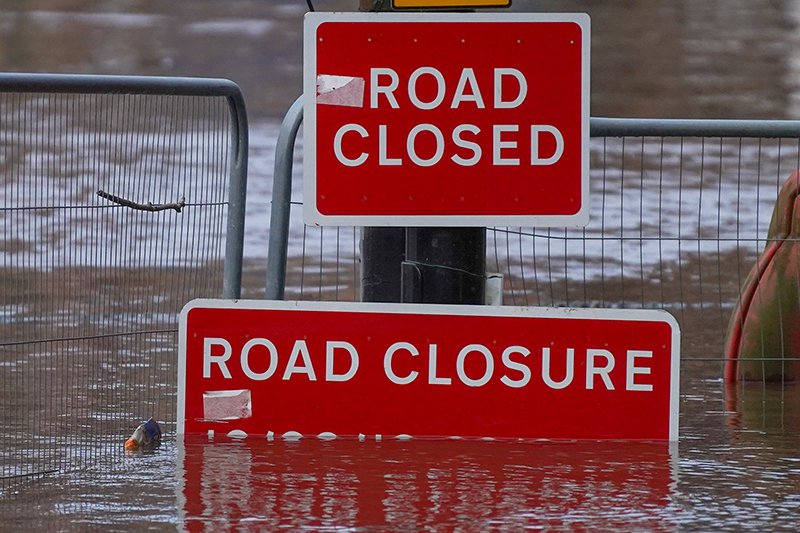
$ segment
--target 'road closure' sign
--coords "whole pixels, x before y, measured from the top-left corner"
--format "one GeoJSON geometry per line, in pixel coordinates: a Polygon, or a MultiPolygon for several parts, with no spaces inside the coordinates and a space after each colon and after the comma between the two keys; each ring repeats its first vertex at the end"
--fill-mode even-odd
{"type": "Polygon", "coordinates": [[[582,14],[529,14],[311,13],[306,16],[304,33],[304,216],[307,223],[346,225],[404,225],[469,226],[492,225],[580,226],[588,223],[589,137],[589,17],[582,14]]]}
{"type": "Polygon", "coordinates": [[[191,301],[180,314],[178,434],[241,433],[260,438],[289,434],[316,437],[320,434],[369,438],[420,437],[614,439],[678,440],[679,331],[673,317],[662,311],[468,306],[208,300],[191,301]]]}

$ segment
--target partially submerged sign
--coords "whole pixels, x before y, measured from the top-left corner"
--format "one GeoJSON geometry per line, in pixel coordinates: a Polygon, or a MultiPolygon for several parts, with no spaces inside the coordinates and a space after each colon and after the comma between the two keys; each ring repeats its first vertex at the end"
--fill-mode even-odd
{"type": "Polygon", "coordinates": [[[588,220],[589,138],[589,18],[581,14],[445,14],[309,13],[305,19],[304,80],[304,215],[307,223],[347,225],[427,225],[472,226],[490,225],[583,226],[588,220]]]}
{"type": "Polygon", "coordinates": [[[345,436],[369,438],[418,437],[616,439],[678,439],[678,401],[679,331],[672,316],[662,311],[468,306],[416,306],[390,304],[196,300],[184,307],[180,323],[178,434],[229,433],[252,436],[345,436]]]}

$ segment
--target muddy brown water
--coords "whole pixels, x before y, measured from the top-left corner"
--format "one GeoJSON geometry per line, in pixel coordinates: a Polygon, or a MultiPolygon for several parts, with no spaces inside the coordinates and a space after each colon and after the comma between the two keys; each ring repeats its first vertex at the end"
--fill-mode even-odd
{"type": "MultiPolygon", "coordinates": [[[[800,507],[800,390],[796,384],[726,386],[721,382],[720,339],[739,283],[754,255],[727,250],[718,254],[671,257],[643,283],[639,276],[536,289],[510,274],[517,291],[505,303],[592,305],[609,300],[639,307],[639,298],[672,302],[668,309],[683,323],[686,358],[681,369],[680,442],[675,446],[648,443],[330,442],[176,442],[170,438],[155,452],[126,455],[120,451],[125,430],[150,413],[163,418],[169,433],[175,401],[175,312],[192,296],[214,296],[215,286],[175,294],[158,268],[122,268],[109,279],[86,265],[69,271],[25,270],[14,279],[0,277],[2,294],[0,412],[6,428],[30,428],[30,433],[3,434],[3,456],[34,466],[45,449],[44,474],[3,482],[0,505],[4,528],[60,530],[210,529],[263,530],[275,528],[477,530],[496,528],[603,529],[792,530],[800,507]],[[19,339],[91,334],[98,323],[156,331],[150,337],[86,339],[64,351],[59,343],[8,345],[19,339]],[[711,306],[696,292],[682,290],[681,280],[718,271],[712,283],[722,288],[727,306],[711,306]],[[97,302],[80,294],[102,294],[108,314],[99,317],[97,302]],[[68,313],[56,304],[60,296],[71,299],[68,313]]],[[[243,87],[251,117],[251,154],[244,294],[255,299],[263,295],[265,240],[275,138],[279,117],[301,91],[301,24],[305,1],[31,1],[0,5],[0,69],[10,71],[217,76],[231,78],[243,87]]],[[[799,1],[754,0],[643,0],[636,3],[515,0],[512,11],[586,11],[592,16],[592,115],[691,118],[800,118],[799,1]]],[[[290,258],[290,295],[316,299],[357,298],[356,232],[342,229],[342,244],[290,258]]],[[[15,233],[0,240],[4,264],[34,249],[29,241],[15,233]]],[[[182,279],[201,279],[219,268],[215,265],[182,265],[182,279]]],[[[317,10],[354,10],[356,0],[315,0],[317,10]]]]}

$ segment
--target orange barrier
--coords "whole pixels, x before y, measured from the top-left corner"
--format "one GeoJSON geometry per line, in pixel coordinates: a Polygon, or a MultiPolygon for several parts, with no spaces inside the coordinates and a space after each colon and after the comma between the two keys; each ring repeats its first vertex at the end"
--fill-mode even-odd
{"type": "Polygon", "coordinates": [[[797,204],[800,191],[800,172],[796,172],[785,181],[778,196],[771,220],[765,248],[743,284],[739,300],[729,322],[726,346],[725,380],[732,382],[739,380],[792,381],[800,378],[800,271],[800,220],[796,219],[800,214],[797,204]]]}

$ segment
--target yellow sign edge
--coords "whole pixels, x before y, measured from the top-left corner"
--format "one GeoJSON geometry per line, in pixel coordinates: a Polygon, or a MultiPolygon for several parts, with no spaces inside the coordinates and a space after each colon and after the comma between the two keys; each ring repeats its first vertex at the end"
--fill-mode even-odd
{"type": "Polygon", "coordinates": [[[398,9],[421,8],[459,8],[482,7],[507,7],[511,5],[511,0],[418,0],[392,0],[393,7],[398,9]]]}

